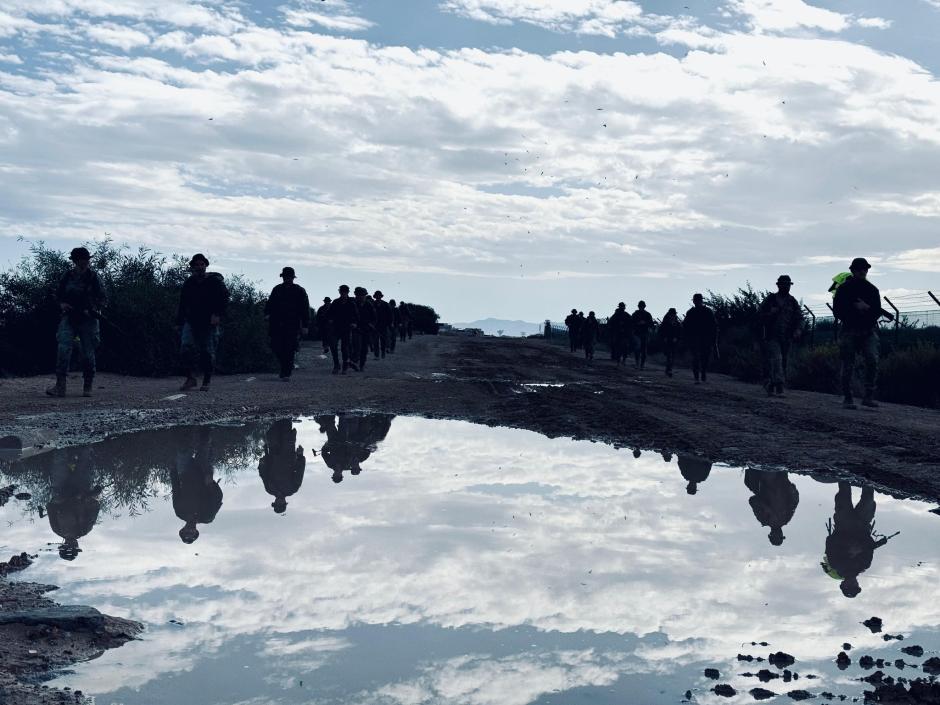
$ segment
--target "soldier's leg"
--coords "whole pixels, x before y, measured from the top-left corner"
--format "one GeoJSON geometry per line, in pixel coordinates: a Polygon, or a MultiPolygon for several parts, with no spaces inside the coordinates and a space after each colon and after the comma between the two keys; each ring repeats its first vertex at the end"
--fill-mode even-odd
{"type": "Polygon", "coordinates": [[[338,345],[339,341],[337,335],[331,335],[328,341],[330,354],[331,354],[333,362],[333,370],[335,374],[340,368],[339,354],[338,345]]]}
{"type": "Polygon", "coordinates": [[[765,351],[769,374],[768,387],[768,391],[771,393],[777,384],[782,384],[782,351],[779,341],[773,340],[769,340],[765,342],[765,351]]]}
{"type": "Polygon", "coordinates": [[[848,331],[843,331],[839,342],[841,363],[841,386],[844,399],[847,401],[853,399],[852,383],[854,375],[854,370],[856,354],[856,336],[848,331]]]}
{"type": "Polygon", "coordinates": [[[640,365],[641,369],[645,368],[645,364],[647,359],[649,338],[648,333],[644,333],[641,337],[640,344],[640,354],[641,352],[640,365]]]}
{"type": "Polygon", "coordinates": [[[713,349],[713,341],[709,341],[702,344],[701,357],[701,381],[706,381],[708,369],[713,349]]]}
{"type": "Polygon", "coordinates": [[[75,329],[67,317],[63,316],[60,321],[56,334],[57,348],[56,371],[56,375],[67,375],[69,371],[75,335],[75,329]]]}
{"type": "Polygon", "coordinates": [[[181,360],[181,364],[187,376],[187,380],[183,387],[190,388],[195,385],[196,357],[197,359],[196,340],[192,328],[189,323],[184,323],[181,333],[180,356],[181,360]]]}
{"type": "Polygon", "coordinates": [[[83,360],[83,396],[91,396],[96,369],[96,351],[100,341],[100,325],[98,319],[89,319],[80,324],[77,331],[80,341],[83,360]]]}
{"type": "Polygon", "coordinates": [[[690,350],[692,357],[692,369],[695,381],[700,381],[702,363],[701,358],[701,344],[697,341],[693,340],[690,346],[690,350]]]}
{"type": "Polygon", "coordinates": [[[214,371],[217,349],[221,333],[220,326],[211,326],[208,330],[201,334],[200,347],[200,362],[203,373],[202,390],[207,391],[214,371]]]}

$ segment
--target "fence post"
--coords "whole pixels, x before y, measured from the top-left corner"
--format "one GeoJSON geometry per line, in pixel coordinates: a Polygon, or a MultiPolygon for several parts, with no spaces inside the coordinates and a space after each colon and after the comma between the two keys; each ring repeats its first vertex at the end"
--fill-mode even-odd
{"type": "Polygon", "coordinates": [[[932,292],[928,290],[927,292],[929,295],[938,306],[940,306],[940,301],[932,292]]]}
{"type": "Polygon", "coordinates": [[[900,313],[898,309],[890,300],[887,296],[883,296],[884,299],[888,304],[894,311],[894,319],[895,341],[897,345],[899,337],[899,333],[900,313]]]}
{"type": "Polygon", "coordinates": [[[816,316],[810,308],[804,304],[803,308],[804,308],[811,317],[812,320],[810,332],[810,348],[814,348],[814,339],[816,320],[816,316]]]}
{"type": "Polygon", "coordinates": [[[828,309],[829,309],[833,316],[833,322],[834,340],[838,341],[839,336],[839,332],[838,319],[835,315],[832,305],[827,302],[826,305],[828,309]]]}

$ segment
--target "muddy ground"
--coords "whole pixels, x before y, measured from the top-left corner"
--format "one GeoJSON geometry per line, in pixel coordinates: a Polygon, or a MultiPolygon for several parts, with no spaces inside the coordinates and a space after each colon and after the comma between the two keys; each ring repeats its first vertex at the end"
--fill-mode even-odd
{"type": "MultiPolygon", "coordinates": [[[[271,375],[219,376],[208,393],[193,391],[180,398],[177,379],[154,379],[99,375],[93,399],[80,397],[80,377],[70,380],[70,396],[56,400],[43,394],[49,378],[0,379],[0,446],[19,438],[28,454],[47,448],[89,442],[126,432],[182,424],[291,415],[367,411],[456,419],[533,430],[547,435],[596,440],[624,447],[702,455],[715,462],[775,468],[864,481],[892,494],[940,501],[940,412],[885,403],[877,410],[844,411],[838,397],[806,392],[788,392],[785,398],[766,399],[761,388],[715,374],[705,385],[694,386],[689,370],[680,369],[671,380],[656,363],[641,373],[600,358],[592,363],[540,340],[418,336],[383,361],[370,360],[364,373],[334,376],[318,345],[305,346],[298,360],[301,367],[288,384],[271,375]],[[528,384],[555,384],[564,386],[522,386],[528,384]]],[[[34,681],[41,673],[69,662],[89,658],[121,642],[123,624],[117,623],[117,636],[106,631],[85,642],[67,641],[57,632],[13,624],[0,627],[0,642],[13,651],[0,653],[0,662],[18,665],[0,668],[0,688],[22,688],[22,703],[59,702],[60,695],[14,679],[34,681]]],[[[0,576],[0,611],[25,610],[42,600],[49,587],[5,582],[0,576]]]]}
{"type": "Polygon", "coordinates": [[[364,372],[333,376],[317,344],[304,347],[298,360],[301,366],[290,383],[282,383],[273,375],[218,376],[208,393],[194,391],[177,400],[179,380],[98,375],[94,399],[80,397],[80,377],[72,378],[69,398],[55,399],[43,395],[49,378],[0,379],[0,436],[11,434],[21,438],[30,453],[36,444],[46,447],[82,443],[129,431],[179,424],[277,415],[362,410],[457,419],[534,430],[548,435],[597,440],[623,446],[703,455],[716,462],[856,477],[898,495],[940,500],[940,411],[884,403],[878,410],[843,411],[839,397],[808,392],[788,392],[785,398],[767,399],[760,387],[719,375],[711,375],[707,384],[695,386],[688,370],[677,370],[675,379],[665,378],[662,367],[652,364],[643,372],[618,367],[603,358],[590,363],[560,347],[538,340],[417,335],[384,361],[370,360],[364,372]],[[557,383],[564,387],[521,387],[528,383],[557,383]]]}
{"type": "Polygon", "coordinates": [[[46,596],[56,587],[26,582],[8,582],[6,576],[27,568],[31,560],[24,554],[0,563],[0,703],[7,705],[50,705],[64,703],[81,704],[87,701],[82,691],[58,690],[41,684],[51,674],[78,662],[96,658],[109,648],[119,647],[140,633],[142,627],[139,623],[103,615],[93,608],[60,606],[46,596]]]}

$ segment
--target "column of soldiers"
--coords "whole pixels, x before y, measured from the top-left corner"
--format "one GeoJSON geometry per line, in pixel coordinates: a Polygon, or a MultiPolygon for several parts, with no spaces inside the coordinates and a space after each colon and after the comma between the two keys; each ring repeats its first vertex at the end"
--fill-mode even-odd
{"type": "MultiPolygon", "coordinates": [[[[632,355],[634,369],[645,370],[649,341],[655,329],[665,361],[665,376],[673,377],[677,349],[683,341],[691,358],[693,378],[696,384],[707,383],[711,359],[717,354],[719,327],[714,311],[707,305],[701,292],[692,297],[692,306],[681,320],[675,308],[669,308],[658,325],[640,300],[634,313],[628,313],[624,302],[619,303],[606,324],[611,360],[622,367],[632,355]]],[[[852,389],[856,357],[861,355],[865,364],[863,407],[878,407],[875,397],[879,357],[878,321],[881,316],[892,318],[880,305],[880,291],[866,279],[871,266],[863,257],[852,260],[849,275],[838,277],[832,288],[834,316],[841,327],[839,346],[842,365],[840,381],[845,409],[857,409],[852,389]]],[[[777,291],[766,296],[759,305],[762,347],[767,375],[764,388],[768,397],[784,396],[790,347],[801,338],[805,323],[802,306],[790,292],[794,281],[785,273],[776,280],[777,291]]],[[[592,310],[587,316],[573,308],[565,320],[571,353],[582,349],[586,360],[593,360],[600,327],[592,310]]]]}
{"type": "MultiPolygon", "coordinates": [[[[322,342],[324,354],[329,353],[333,360],[333,374],[346,374],[349,369],[362,373],[370,352],[379,360],[395,352],[397,344],[413,337],[412,316],[408,304],[384,299],[384,294],[377,290],[371,294],[363,287],[356,287],[351,298],[348,285],[339,286],[339,297],[334,300],[326,296],[314,317],[322,342]]],[[[207,271],[210,263],[204,254],[196,253],[189,262],[190,275],[183,284],[177,311],[175,328],[180,338],[180,360],[186,376],[179,391],[209,391],[221,335],[222,323],[229,301],[229,291],[221,274],[207,271]]],[[[83,396],[92,396],[96,367],[96,350],[100,341],[101,312],[106,302],[105,291],[97,274],[90,266],[91,254],[85,247],[77,247],[70,252],[73,267],[61,280],[56,293],[61,315],[56,334],[57,345],[56,382],[45,391],[50,397],[65,397],[67,392],[67,376],[76,339],[80,344],[83,368],[83,396]]],[[[309,332],[311,313],[307,291],[296,283],[296,271],[291,267],[284,267],[279,275],[283,282],[272,289],[264,310],[272,350],[278,361],[280,380],[287,382],[291,378],[301,337],[309,332]]]]}

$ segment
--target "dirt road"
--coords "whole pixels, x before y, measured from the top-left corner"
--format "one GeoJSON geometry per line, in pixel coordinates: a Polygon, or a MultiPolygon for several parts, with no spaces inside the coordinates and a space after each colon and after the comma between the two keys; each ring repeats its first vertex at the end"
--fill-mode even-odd
{"type": "Polygon", "coordinates": [[[0,433],[19,436],[26,446],[75,444],[133,430],[183,423],[360,410],[450,418],[528,429],[549,435],[592,439],[635,448],[699,454],[719,463],[787,468],[794,471],[858,477],[896,494],[940,500],[940,412],[885,403],[879,410],[844,411],[837,397],[805,392],[790,392],[783,399],[767,399],[758,387],[715,374],[706,385],[695,386],[687,369],[668,380],[655,364],[643,372],[617,368],[607,359],[591,363],[540,340],[424,336],[409,341],[385,361],[369,361],[365,372],[334,377],[318,346],[305,347],[298,359],[302,367],[288,384],[271,375],[219,377],[210,392],[178,396],[178,379],[152,379],[99,375],[93,399],[77,396],[80,379],[73,380],[68,399],[50,399],[43,394],[48,378],[0,380],[0,433]]]}

